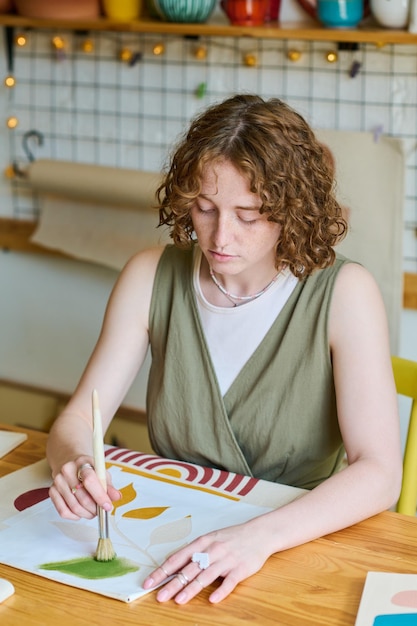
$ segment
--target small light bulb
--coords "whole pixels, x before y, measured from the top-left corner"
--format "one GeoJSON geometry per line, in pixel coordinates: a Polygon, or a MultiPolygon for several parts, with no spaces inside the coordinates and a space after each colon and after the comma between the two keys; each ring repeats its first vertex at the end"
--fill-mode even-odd
{"type": "Polygon", "coordinates": [[[65,47],[65,43],[61,36],[54,36],[52,39],[52,45],[58,50],[63,50],[65,47]]]}
{"type": "Polygon", "coordinates": [[[94,50],[94,44],[92,40],[91,39],[87,39],[82,42],[81,49],[84,53],[92,53],[94,50]]]}
{"type": "Polygon", "coordinates": [[[288,51],[288,59],[293,62],[295,62],[299,61],[302,55],[300,51],[295,49],[292,49],[288,51]]]}
{"type": "Polygon", "coordinates": [[[329,63],[333,63],[338,61],[338,56],[337,52],[333,51],[329,51],[326,55],[326,59],[328,62],[329,63]]]}
{"type": "Polygon", "coordinates": [[[199,45],[201,46],[196,47],[194,51],[194,55],[196,59],[201,60],[202,60],[206,59],[207,55],[207,50],[206,46],[205,46],[199,45]]]}
{"type": "Polygon", "coordinates": [[[258,60],[256,55],[252,53],[246,53],[244,57],[244,62],[247,67],[256,67],[258,64],[258,60]]]}
{"type": "Polygon", "coordinates": [[[18,121],[17,117],[13,116],[10,116],[7,120],[6,124],[9,129],[13,129],[17,127],[19,122],[18,121]]]}
{"type": "Polygon", "coordinates": [[[20,34],[16,36],[15,41],[16,45],[23,47],[27,44],[27,38],[25,35],[21,34],[20,34]]]}
{"type": "Polygon", "coordinates": [[[15,170],[13,166],[14,165],[10,165],[5,168],[4,173],[5,178],[9,179],[13,179],[15,176],[15,170]]]}
{"type": "Polygon", "coordinates": [[[163,43],[157,43],[159,44],[155,44],[153,48],[153,54],[156,56],[160,56],[164,54],[165,52],[165,47],[163,43]]]}
{"type": "Polygon", "coordinates": [[[119,55],[119,59],[124,62],[130,62],[131,58],[132,60],[133,52],[128,48],[124,48],[120,51],[119,55]]]}
{"type": "Polygon", "coordinates": [[[12,76],[10,75],[6,77],[4,81],[4,85],[9,88],[11,88],[15,86],[16,82],[15,78],[12,76]]]}

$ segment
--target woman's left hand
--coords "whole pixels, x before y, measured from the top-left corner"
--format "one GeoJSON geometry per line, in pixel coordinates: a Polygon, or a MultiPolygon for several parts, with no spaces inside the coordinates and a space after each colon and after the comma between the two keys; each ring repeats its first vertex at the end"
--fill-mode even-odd
{"type": "Polygon", "coordinates": [[[150,589],[159,585],[167,578],[171,578],[156,595],[158,601],[164,602],[174,598],[176,603],[185,604],[219,577],[223,579],[220,585],[209,597],[210,602],[217,603],[223,600],[234,590],[238,583],[260,570],[270,554],[266,549],[265,537],[258,535],[249,521],[248,523],[221,529],[200,537],[172,555],[155,570],[150,575],[144,582],[143,589],[150,589]]]}

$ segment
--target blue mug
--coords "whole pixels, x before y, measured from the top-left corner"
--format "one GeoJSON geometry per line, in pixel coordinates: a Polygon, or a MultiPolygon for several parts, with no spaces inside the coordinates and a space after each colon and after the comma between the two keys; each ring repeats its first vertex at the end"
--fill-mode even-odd
{"type": "Polygon", "coordinates": [[[317,0],[317,16],[320,22],[325,26],[331,28],[353,28],[357,26],[362,19],[364,14],[364,4],[363,0],[317,0]]]}

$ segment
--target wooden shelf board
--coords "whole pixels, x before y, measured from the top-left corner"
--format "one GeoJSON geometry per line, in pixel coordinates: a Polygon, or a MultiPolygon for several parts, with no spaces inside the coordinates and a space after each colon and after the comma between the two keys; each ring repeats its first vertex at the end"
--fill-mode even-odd
{"type": "Polygon", "coordinates": [[[267,24],[255,27],[234,26],[222,21],[211,21],[201,24],[164,22],[144,16],[140,19],[128,22],[121,22],[102,17],[94,19],[70,20],[43,19],[27,18],[18,15],[4,14],[0,16],[0,26],[9,26],[22,29],[30,28],[41,29],[54,29],[84,31],[108,31],[154,33],[187,36],[247,37],[288,40],[290,39],[301,40],[342,42],[353,43],[372,43],[379,46],[387,44],[417,44],[417,35],[404,30],[380,29],[367,19],[358,29],[333,29],[323,28],[321,24],[315,23],[312,19],[304,23],[284,23],[273,26],[267,24]]]}
{"type": "Polygon", "coordinates": [[[36,228],[36,221],[20,220],[9,218],[0,218],[0,248],[4,251],[14,250],[14,251],[46,254],[56,256],[65,256],[57,251],[50,250],[35,244],[29,240],[36,228]]]}

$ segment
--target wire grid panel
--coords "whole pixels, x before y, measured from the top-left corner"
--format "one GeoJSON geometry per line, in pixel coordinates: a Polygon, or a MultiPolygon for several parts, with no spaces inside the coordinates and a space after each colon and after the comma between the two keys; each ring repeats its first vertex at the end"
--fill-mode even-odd
{"type": "MultiPolygon", "coordinates": [[[[417,60],[413,46],[388,45],[380,49],[372,44],[363,44],[354,49],[338,50],[337,45],[326,42],[287,41],[246,38],[186,37],[153,34],[56,32],[52,31],[27,31],[27,45],[15,48],[14,71],[17,85],[8,94],[8,115],[15,115],[19,121],[17,128],[8,132],[9,161],[27,161],[22,145],[23,135],[33,129],[43,135],[43,145],[31,144],[33,156],[155,171],[163,167],[167,154],[194,114],[211,104],[237,92],[253,92],[266,97],[280,97],[298,110],[315,128],[374,132],[376,140],[381,133],[403,139],[406,155],[406,191],[404,221],[404,271],[417,272],[417,194],[416,171],[417,111],[417,60]],[[65,48],[55,50],[51,41],[57,35],[61,37],[65,48]],[[331,63],[329,53],[336,53],[336,61],[331,63]]],[[[11,211],[14,217],[37,217],[38,208],[36,199],[18,179],[10,185],[11,211]]]]}

